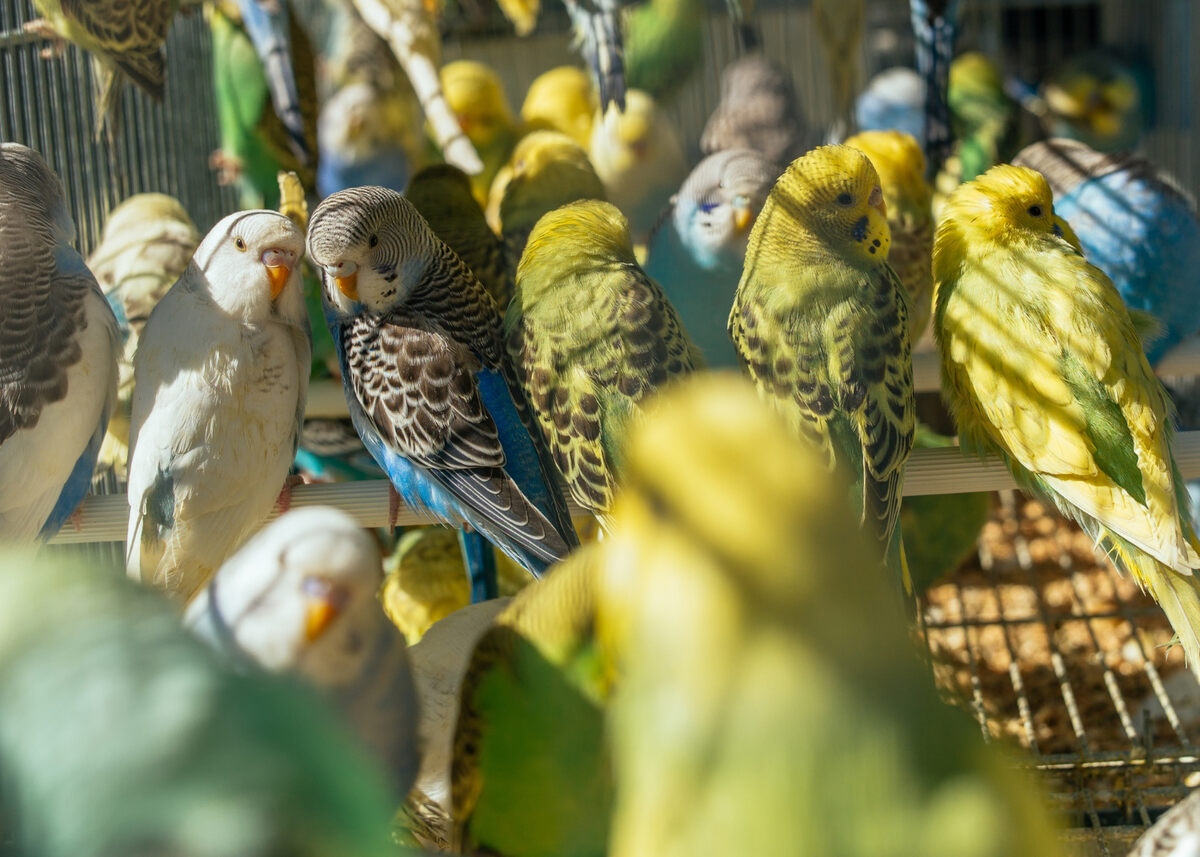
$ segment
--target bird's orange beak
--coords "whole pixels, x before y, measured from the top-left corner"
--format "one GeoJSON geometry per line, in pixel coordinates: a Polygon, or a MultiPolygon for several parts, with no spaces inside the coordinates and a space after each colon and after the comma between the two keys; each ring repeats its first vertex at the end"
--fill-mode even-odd
{"type": "Polygon", "coordinates": [[[747,206],[739,206],[734,209],[734,224],[737,232],[744,232],[753,223],[754,217],[753,211],[747,206]]]}
{"type": "Polygon", "coordinates": [[[881,187],[877,185],[872,190],[868,198],[868,204],[877,209],[886,219],[887,213],[887,207],[882,192],[881,187]]]}
{"type": "Polygon", "coordinates": [[[306,641],[312,642],[318,639],[336,619],[347,602],[349,594],[345,588],[325,579],[314,577],[304,581],[304,589],[307,599],[307,605],[305,631],[306,641]]]}
{"type": "Polygon", "coordinates": [[[348,298],[354,301],[358,301],[357,282],[357,272],[355,271],[347,276],[335,278],[335,283],[338,289],[348,298]]]}
{"type": "Polygon", "coordinates": [[[272,248],[266,251],[262,257],[262,262],[266,269],[270,283],[270,296],[272,300],[277,299],[288,282],[296,257],[292,251],[272,248]]]}

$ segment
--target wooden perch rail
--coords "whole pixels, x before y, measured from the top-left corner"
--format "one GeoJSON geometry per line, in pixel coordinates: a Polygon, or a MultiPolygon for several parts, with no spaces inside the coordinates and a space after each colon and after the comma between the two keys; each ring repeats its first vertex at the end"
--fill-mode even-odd
{"type": "MultiPolygon", "coordinates": [[[[905,473],[904,494],[910,496],[1001,490],[1014,487],[1014,481],[1005,466],[997,459],[980,460],[965,456],[956,448],[914,450],[909,460],[905,473]]],[[[388,483],[384,479],[364,482],[315,484],[299,486],[292,492],[292,507],[326,505],[340,508],[365,527],[382,527],[387,525],[389,505],[388,483]]],[[[124,541],[129,513],[125,494],[90,496],[83,505],[79,530],[69,523],[51,540],[50,544],[71,544],[124,541]]],[[[1179,433],[1175,439],[1176,460],[1185,478],[1200,478],[1200,431],[1179,433]]],[[[395,523],[403,525],[430,523],[428,519],[402,506],[395,523]]]]}

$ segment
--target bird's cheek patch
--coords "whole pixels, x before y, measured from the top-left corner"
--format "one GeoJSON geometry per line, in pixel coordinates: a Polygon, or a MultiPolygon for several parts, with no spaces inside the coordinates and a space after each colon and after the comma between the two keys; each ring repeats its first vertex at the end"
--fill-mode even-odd
{"type": "Polygon", "coordinates": [[[866,239],[868,234],[869,220],[868,216],[862,216],[854,225],[851,231],[851,238],[857,242],[862,242],[866,239]]]}

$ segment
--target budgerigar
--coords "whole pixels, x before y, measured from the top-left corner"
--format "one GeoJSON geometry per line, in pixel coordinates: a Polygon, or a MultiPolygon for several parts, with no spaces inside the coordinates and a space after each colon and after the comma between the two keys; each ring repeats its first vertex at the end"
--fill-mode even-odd
{"type": "Polygon", "coordinates": [[[604,708],[613,678],[609,659],[596,636],[595,585],[603,544],[585,546],[516,596],[477,642],[462,683],[451,774],[455,853],[488,852],[523,857],[602,857],[606,854],[614,786],[605,738],[604,708]]]}
{"type": "Polygon", "coordinates": [[[574,66],[559,66],[542,73],[530,84],[520,111],[521,119],[527,130],[553,130],[566,134],[585,149],[590,143],[592,129],[597,111],[596,96],[590,79],[585,72],[574,66]]]}
{"type": "Polygon", "coordinates": [[[1001,751],[984,743],[976,724],[940,699],[912,646],[892,592],[868,581],[879,556],[872,541],[862,539],[844,503],[846,485],[826,471],[823,458],[799,442],[743,381],[730,374],[687,381],[652,405],[630,439],[625,487],[614,504],[614,534],[606,543],[596,596],[600,649],[617,653],[617,686],[610,699],[606,725],[616,782],[616,803],[606,853],[612,857],[691,857],[698,854],[1007,857],[1057,857],[1061,852],[1036,782],[1001,751]]]}
{"type": "Polygon", "coordinates": [[[859,88],[859,69],[865,12],[864,6],[865,0],[813,0],[811,11],[812,20],[825,53],[832,95],[834,117],[829,136],[835,140],[855,132],[854,101],[859,88]]]}
{"type": "Polygon", "coordinates": [[[314,213],[308,235],[309,254],[322,269],[327,319],[337,347],[350,415],[362,439],[406,504],[455,526],[477,530],[536,576],[578,543],[547,450],[524,404],[523,395],[504,349],[499,318],[494,303],[472,273],[436,235],[404,196],[381,188],[357,188],[329,196],[314,213]]]}
{"type": "Polygon", "coordinates": [[[630,424],[637,419],[641,401],[658,388],[704,365],[701,357],[660,286],[644,274],[635,259],[627,220],[612,204],[591,200],[568,204],[542,217],[531,235],[517,274],[517,288],[504,320],[508,350],[572,499],[605,522],[619,474],[621,445],[630,424]]]}
{"type": "Polygon", "coordinates": [[[201,238],[189,215],[175,198],[162,194],[137,194],[124,201],[108,215],[100,243],[88,258],[88,264],[117,315],[124,343],[119,365],[118,398],[99,457],[100,462],[114,467],[119,477],[124,478],[127,466],[132,399],[134,384],[133,361],[141,331],[153,308],[184,271],[201,238]]]}
{"type": "MultiPolygon", "coordinates": [[[[260,60],[274,111],[286,131],[288,146],[301,165],[310,166],[316,155],[311,124],[314,105],[308,105],[307,111],[301,101],[300,80],[292,58],[296,52],[291,43],[291,12],[287,0],[237,0],[242,22],[260,60]]],[[[310,97],[314,94],[308,91],[303,97],[310,97]]]]}
{"type": "Polygon", "coordinates": [[[707,13],[707,7],[703,0],[646,0],[633,8],[628,17],[625,44],[625,66],[627,87],[644,91],[661,101],[668,99],[682,87],[702,64],[707,13]]]}
{"type": "Polygon", "coordinates": [[[187,601],[204,586],[221,565],[264,522],[280,493],[297,447],[307,391],[311,355],[310,332],[300,281],[300,264],[304,251],[304,236],[288,218],[271,211],[233,213],[217,223],[201,243],[184,274],[156,306],[144,328],[136,357],[128,493],[131,505],[125,556],[129,574],[187,601]]]}
{"type": "Polygon", "coordinates": [[[1109,152],[1131,151],[1138,146],[1145,130],[1146,94],[1148,90],[1147,71],[1107,50],[1101,49],[1072,55],[1042,83],[1040,105],[1043,125],[1050,136],[1078,139],[1098,150],[1109,152]]]}
{"type": "Polygon", "coordinates": [[[624,113],[611,112],[596,119],[588,152],[591,161],[605,188],[606,198],[627,215],[633,234],[643,241],[659,218],[671,195],[687,175],[686,157],[672,121],[657,105],[652,97],[640,90],[630,89],[624,113]]]}
{"type": "Polygon", "coordinates": [[[967,52],[956,57],[950,65],[947,97],[951,116],[956,164],[954,178],[959,182],[971,180],[998,163],[1006,162],[1015,152],[1018,128],[1017,105],[1005,91],[1002,73],[994,61],[983,53],[967,52]]]}
{"type": "Polygon", "coordinates": [[[51,39],[66,39],[92,54],[98,135],[105,122],[115,123],[121,90],[126,76],[158,102],[165,94],[166,61],[164,47],[172,18],[180,4],[178,0],[35,0],[34,6],[43,17],[26,23],[24,28],[51,39]]]}
{"type": "Polygon", "coordinates": [[[1200,791],[1193,790],[1189,795],[1160,817],[1151,828],[1142,834],[1129,853],[1127,857],[1196,857],[1200,852],[1200,791]]]}
{"type": "Polygon", "coordinates": [[[728,315],[742,271],[750,229],[781,169],[751,149],[733,149],[710,155],[694,169],[672,200],[670,211],[650,237],[645,272],[660,285],[710,367],[737,367],[736,357],[727,329],[728,315]]]}
{"type": "Polygon", "coordinates": [[[407,197],[441,240],[445,242],[470,269],[491,296],[498,309],[502,312],[512,296],[514,271],[507,267],[503,242],[488,226],[484,213],[473,195],[468,177],[454,166],[446,164],[437,164],[427,167],[414,176],[406,192],[407,197]]]}
{"type": "Polygon", "coordinates": [[[899,66],[885,69],[872,77],[855,101],[855,115],[859,131],[880,130],[898,130],[919,139],[923,136],[924,127],[925,81],[916,71],[907,67],[899,66]]]}
{"type": "Polygon", "coordinates": [[[721,76],[721,100],[704,127],[700,143],[701,151],[708,154],[729,149],[748,148],[757,151],[772,163],[785,164],[804,153],[810,142],[811,133],[797,99],[790,73],[780,65],[760,54],[752,54],[727,65],[721,76]]]}
{"type": "Polygon", "coordinates": [[[210,650],[180,627],[179,618],[159,594],[121,579],[112,569],[48,564],[10,553],[0,559],[0,765],[5,773],[1,802],[8,850],[43,857],[106,857],[156,854],[177,857],[382,857],[397,854],[388,834],[394,804],[381,771],[318,695],[295,681],[268,675],[240,676],[220,667],[210,650]]]}
{"type": "Polygon", "coordinates": [[[473,145],[483,164],[483,169],[470,177],[472,191],[480,206],[486,205],[489,189],[496,174],[508,159],[518,139],[518,127],[501,81],[495,71],[484,63],[468,60],[460,60],[445,65],[441,71],[441,83],[447,102],[454,113],[461,128],[473,145]]]}
{"type": "Polygon", "coordinates": [[[1195,203],[1176,181],[1145,158],[1131,154],[1104,154],[1080,142],[1061,138],[1036,143],[1023,149],[1013,162],[1042,172],[1053,192],[1056,213],[1070,224],[1088,260],[1109,275],[1128,307],[1152,314],[1162,325],[1162,334],[1147,344],[1147,356],[1153,365],[1168,351],[1200,330],[1200,292],[1194,280],[1200,269],[1200,230],[1195,203]]]}
{"type": "Polygon", "coordinates": [[[25,542],[54,535],[86,496],[107,425],[116,403],[120,344],[116,320],[95,279],[74,247],[75,226],[68,210],[62,182],[38,152],[15,143],[0,143],[0,299],[5,307],[0,315],[0,542],[25,542]]]}
{"type": "Polygon", "coordinates": [[[953,139],[948,94],[950,68],[958,32],[959,0],[910,0],[910,17],[915,39],[917,68],[925,82],[924,125],[923,134],[918,137],[925,153],[930,179],[937,174],[953,146],[953,139]]]}
{"type": "Polygon", "coordinates": [[[403,100],[391,97],[368,82],[358,81],[342,87],[322,105],[318,126],[318,136],[321,155],[316,179],[318,194],[323,197],[344,189],[366,185],[378,185],[402,192],[409,179],[411,170],[410,155],[403,143],[406,130],[412,119],[403,100]]]}
{"type": "Polygon", "coordinates": [[[915,138],[898,131],[867,131],[847,139],[844,144],[867,154],[880,178],[891,236],[891,245],[888,260],[908,292],[908,328],[911,342],[916,343],[921,337],[931,316],[932,298],[932,251],[933,237],[932,188],[926,180],[926,162],[920,146],[915,138]]]}
{"type": "Polygon", "coordinates": [[[1172,426],[1167,395],[1148,364],[1139,335],[1111,279],[1084,257],[1070,228],[1055,212],[1050,188],[1039,172],[1003,164],[957,189],[946,203],[934,242],[935,295],[934,329],[942,359],[943,391],[956,418],[964,448],[1001,453],[1021,485],[1056,504],[1106,550],[1111,559],[1154,597],[1172,623],[1193,672],[1200,674],[1200,546],[1189,522],[1187,497],[1171,453],[1172,426]]]}
{"type": "Polygon", "coordinates": [[[537,221],[545,214],[565,204],[584,199],[606,199],[604,186],[583,149],[565,134],[548,131],[536,131],[523,138],[514,151],[509,164],[509,177],[500,197],[497,207],[509,270],[516,272],[529,235],[537,221]]]}
{"type": "Polygon", "coordinates": [[[234,667],[251,667],[296,675],[321,690],[386,770],[400,800],[415,781],[418,763],[416,698],[408,661],[406,640],[386,616],[376,595],[383,578],[380,554],[374,539],[346,513],[325,506],[292,510],[254,536],[220,568],[207,587],[193,599],[184,615],[184,623],[234,667]]]}
{"type": "Polygon", "coordinates": [[[904,573],[901,540],[894,533],[899,512],[904,465],[912,446],[915,427],[915,406],[906,290],[887,261],[891,237],[879,178],[866,155],[843,145],[816,148],[791,164],[773,188],[751,234],[744,270],[728,325],[740,358],[762,393],[782,412],[792,429],[817,446],[829,466],[838,465],[853,482],[856,509],[865,528],[889,546],[888,561],[898,575],[904,573]]]}
{"type": "Polygon", "coordinates": [[[403,69],[432,128],[434,138],[446,160],[472,176],[483,169],[483,165],[471,142],[460,127],[444,93],[438,71],[441,61],[441,39],[434,13],[438,3],[427,0],[352,0],[355,8],[365,23],[386,41],[403,69]]]}
{"type": "MultiPolygon", "coordinates": [[[[299,104],[286,107],[287,124],[279,117],[273,97],[272,77],[279,89],[283,60],[275,53],[270,68],[265,68],[237,0],[216,0],[207,10],[213,50],[212,72],[220,133],[220,148],[211,159],[222,184],[236,184],[244,208],[277,208],[279,204],[278,171],[295,171],[310,194],[316,188],[317,104],[314,52],[308,37],[294,14],[274,23],[287,25],[287,45],[292,52],[286,64],[292,69],[299,104]],[[303,143],[297,142],[297,114],[300,121],[303,143]]],[[[255,5],[262,0],[240,0],[255,5]]]]}

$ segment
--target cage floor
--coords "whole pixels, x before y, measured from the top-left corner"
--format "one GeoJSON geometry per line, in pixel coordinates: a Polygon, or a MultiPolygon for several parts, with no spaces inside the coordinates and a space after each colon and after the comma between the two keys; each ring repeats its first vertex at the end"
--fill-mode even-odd
{"type": "Polygon", "coordinates": [[[988,738],[1015,742],[1031,754],[1031,764],[1045,777],[1053,808],[1063,816],[1071,854],[1124,856],[1141,831],[1200,782],[1200,752],[1192,741],[1200,732],[1200,686],[1185,667],[1180,647],[1167,645],[1174,636],[1162,611],[1129,580],[1120,575],[1080,529],[1044,505],[1013,491],[996,496],[992,517],[981,535],[979,553],[924,596],[922,617],[936,681],[942,691],[973,715],[988,738]]]}

